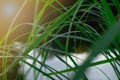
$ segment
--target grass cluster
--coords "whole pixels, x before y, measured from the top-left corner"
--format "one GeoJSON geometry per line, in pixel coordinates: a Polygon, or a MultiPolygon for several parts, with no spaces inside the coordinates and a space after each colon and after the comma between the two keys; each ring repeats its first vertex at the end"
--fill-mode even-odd
{"type": "MultiPolygon", "coordinates": [[[[120,30],[120,22],[119,18],[120,12],[120,1],[118,0],[76,0],[76,1],[72,6],[66,7],[63,5],[57,0],[45,0],[45,4],[42,9],[43,10],[37,11],[37,9],[39,0],[36,0],[36,6],[35,13],[39,13],[35,15],[35,18],[33,23],[27,23],[19,24],[14,27],[14,29],[10,30],[6,36],[0,41],[1,45],[6,40],[9,35],[13,31],[17,28],[22,26],[23,25],[32,25],[33,27],[27,42],[26,43],[25,51],[24,52],[20,57],[16,59],[14,63],[9,66],[5,71],[9,70],[21,61],[22,61],[27,64],[36,71],[40,72],[39,73],[35,72],[35,80],[37,80],[37,78],[40,73],[52,80],[56,80],[52,76],[54,75],[60,79],[61,80],[61,76],[66,78],[67,80],[71,80],[68,76],[64,75],[64,73],[68,73],[72,71],[76,73],[72,80],[89,80],[85,74],[84,73],[87,68],[93,66],[109,63],[111,64],[113,68],[118,79],[119,80],[120,78],[120,70],[118,69],[119,63],[120,49],[120,45],[119,39],[120,41],[120,30]],[[80,47],[79,46],[83,47],[81,46],[84,45],[90,49],[90,53],[91,53],[86,60],[82,65],[77,64],[70,53],[76,52],[76,49],[80,47]],[[43,14],[48,6],[50,6],[54,9],[58,11],[60,15],[54,19],[41,25],[40,22],[43,14]],[[49,57],[49,55],[53,55],[63,62],[66,66],[67,67],[65,70],[59,71],[56,70],[45,63],[49,57]],[[98,54],[103,54],[106,58],[106,60],[97,62],[95,63],[91,63],[98,54]],[[61,54],[68,57],[72,61],[75,66],[71,67],[68,63],[61,58],[61,54]],[[29,56],[29,52],[34,49],[37,49],[35,48],[39,48],[39,49],[37,57],[29,56]],[[62,7],[62,9],[59,9],[52,4],[54,1],[62,7]],[[33,63],[31,64],[24,59],[28,57],[32,60],[33,60],[33,63]],[[41,69],[45,68],[51,72],[47,73],[41,69]],[[35,63],[39,63],[41,66],[40,68],[36,67],[35,63]],[[39,56],[42,56],[42,61],[38,60],[39,56]]],[[[22,35],[17,37],[16,39],[28,34],[28,33],[22,35]]],[[[6,64],[3,64],[4,68],[6,64]]],[[[52,12],[50,14],[48,13],[49,16],[52,12]]]]}

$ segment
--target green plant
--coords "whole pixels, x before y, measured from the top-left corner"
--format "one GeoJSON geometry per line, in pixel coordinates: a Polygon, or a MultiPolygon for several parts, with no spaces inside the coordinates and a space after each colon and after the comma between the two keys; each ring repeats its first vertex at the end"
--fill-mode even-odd
{"type": "MultiPolygon", "coordinates": [[[[73,80],[80,80],[78,79],[85,80],[89,80],[85,74],[84,73],[85,69],[91,66],[101,65],[106,63],[110,63],[112,66],[119,80],[119,70],[117,66],[115,65],[119,65],[119,55],[120,54],[116,53],[115,48],[119,53],[119,22],[117,16],[119,13],[119,6],[115,6],[120,2],[117,0],[111,0],[110,2],[105,0],[94,1],[96,0],[90,1],[78,0],[74,5],[67,9],[67,11],[62,13],[61,15],[52,21],[42,26],[47,26],[47,30],[41,34],[41,36],[36,39],[33,40],[32,43],[29,48],[25,50],[24,56],[26,56],[30,51],[38,46],[42,41],[46,40],[46,42],[38,48],[40,49],[39,53],[44,55],[43,56],[42,62],[38,62],[40,61],[36,59],[40,56],[38,56],[35,58],[30,56],[33,60],[34,61],[33,64],[29,64],[29,62],[24,62],[32,67],[36,70],[49,78],[54,80],[54,76],[53,78],[52,75],[56,75],[59,79],[63,79],[59,76],[61,75],[67,79],[68,80],[70,80],[67,76],[62,73],[68,73],[72,71],[75,72],[76,75],[74,76],[73,80]],[[89,45],[91,49],[92,49],[91,54],[83,64],[84,65],[79,66],[73,58],[71,54],[68,53],[73,52],[74,52],[77,47],[78,47],[77,43],[79,43],[81,45],[85,45],[85,44],[89,45]],[[58,58],[61,62],[65,63],[67,68],[65,70],[59,71],[56,70],[45,63],[47,60],[48,55],[52,55],[51,54],[58,58]],[[108,59],[94,63],[91,63],[96,56],[101,53],[108,59]],[[58,53],[63,54],[66,56],[72,61],[75,66],[76,67],[73,67],[67,63],[67,57],[65,62],[59,55],[55,54],[58,53]],[[50,70],[50,73],[47,73],[42,70],[43,66],[44,67],[49,70],[50,70]],[[37,61],[41,66],[41,68],[40,69],[34,66],[37,61]],[[67,26],[68,31],[63,33],[59,33],[67,26]],[[71,46],[70,43],[71,39],[75,39],[76,41],[77,42],[73,42],[71,46]],[[74,26],[76,30],[72,31],[71,31],[74,26]],[[112,7],[115,7],[115,13],[112,8],[112,7]],[[78,31],[80,35],[78,37],[77,33],[78,31]],[[49,38],[47,42],[47,38],[49,37],[51,37],[49,41],[49,38]],[[57,44],[54,46],[51,44],[53,43],[57,44]],[[114,53],[110,53],[108,50],[112,51],[114,53]],[[71,33],[74,33],[74,35],[71,35],[71,33]],[[71,52],[70,50],[73,48],[73,49],[71,52]],[[44,54],[42,53],[40,52],[44,52],[44,54]],[[53,31],[56,30],[55,32],[53,31]],[[63,39],[63,43],[62,41],[63,39]]],[[[38,30],[38,34],[41,30],[41,28],[39,32],[38,30]]],[[[36,26],[38,24],[37,22],[36,26]]]]}
{"type": "MultiPolygon", "coordinates": [[[[24,79],[31,69],[34,69],[34,80],[38,80],[36,79],[40,76],[38,75],[43,75],[50,79],[54,80],[56,79],[52,76],[56,76],[58,79],[62,80],[62,76],[63,77],[68,80],[71,80],[68,76],[65,75],[65,73],[73,72],[76,74],[74,75],[73,80],[80,80],[78,79],[85,80],[89,80],[84,72],[88,68],[92,66],[102,65],[103,64],[110,63],[113,68],[118,80],[120,79],[120,71],[118,67],[119,65],[119,49],[120,51],[119,42],[119,33],[119,27],[120,23],[119,19],[120,9],[120,4],[119,0],[77,0],[72,6],[66,7],[57,0],[46,0],[42,10],[38,11],[37,10],[39,3],[38,5],[39,0],[36,0],[35,18],[33,23],[24,23],[16,25],[14,29],[9,32],[9,34],[13,32],[14,30],[23,25],[32,25],[32,31],[31,29],[30,35],[26,43],[25,50],[23,54],[21,56],[23,57],[18,57],[13,64],[10,65],[5,71],[6,71],[12,68],[21,61],[26,64],[30,66],[30,68],[27,73],[23,76],[24,79]],[[78,64],[77,61],[78,58],[74,59],[74,56],[70,53],[75,53],[76,49],[81,49],[79,48],[84,46],[83,45],[91,50],[89,55],[85,62],[81,65],[78,64]],[[44,13],[48,6],[50,6],[57,11],[60,15],[52,20],[43,24],[39,24],[41,20],[44,13]],[[50,55],[54,56],[64,64],[66,65],[66,69],[64,70],[58,71],[47,64],[46,63],[50,55]],[[105,55],[106,59],[107,60],[103,60],[96,62],[91,63],[96,57],[96,56],[100,54],[105,55]],[[28,53],[37,48],[38,48],[37,55],[36,54],[32,56],[28,53]],[[61,9],[59,9],[51,3],[55,2],[61,6],[61,9]],[[68,59],[73,63],[74,67],[72,66],[68,63],[68,59]],[[62,55],[66,56],[66,60],[65,60],[60,56],[62,55]],[[29,63],[27,60],[28,57],[32,62],[33,63],[29,63]],[[43,59],[39,60],[39,58],[41,55],[43,59]],[[43,70],[45,67],[49,72],[43,70]],[[37,64],[42,65],[40,66],[36,66],[37,64]]],[[[21,37],[29,33],[28,33],[21,35],[14,39],[16,40],[21,37]]],[[[52,15],[52,11],[51,13],[48,13],[48,15],[52,15]]],[[[4,37],[2,41],[1,39],[1,43],[2,43],[5,38],[4,37]]],[[[107,74],[104,74],[104,70],[102,73],[107,76],[107,74]]],[[[15,41],[13,40],[12,44],[15,41]]]]}

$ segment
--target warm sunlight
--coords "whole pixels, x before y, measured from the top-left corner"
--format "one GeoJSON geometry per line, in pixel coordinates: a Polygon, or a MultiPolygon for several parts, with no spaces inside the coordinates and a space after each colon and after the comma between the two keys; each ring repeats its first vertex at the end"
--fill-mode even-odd
{"type": "MultiPolygon", "coordinates": [[[[27,1],[25,4],[25,0],[2,0],[0,3],[0,39],[4,37],[6,35],[10,28],[11,26],[11,30],[15,25],[19,24],[24,23],[29,23],[33,21],[33,16],[34,10],[33,4],[30,3],[32,2],[27,1]],[[33,11],[31,11],[32,9],[33,11]]],[[[26,31],[30,31],[29,30],[28,26],[23,26],[22,28],[22,26],[19,28],[17,28],[9,39],[9,40],[13,40],[13,38],[15,38],[19,35],[25,33],[26,31]],[[24,32],[23,30],[24,28],[24,32]]],[[[27,38],[23,39],[24,40],[27,38]]]]}
{"type": "MultiPolygon", "coordinates": [[[[7,33],[9,28],[10,28],[10,26],[13,27],[18,24],[25,23],[31,23],[35,22],[33,21],[36,15],[37,11],[42,10],[43,7],[45,3],[43,2],[45,1],[40,0],[38,1],[39,3],[36,10],[35,7],[36,7],[35,4],[36,4],[35,1],[36,0],[2,0],[0,3],[0,39],[7,33]],[[25,5],[24,6],[23,6],[24,2],[26,1],[25,5]],[[16,18],[15,21],[13,22],[15,16],[16,18]],[[16,14],[18,14],[18,12],[20,12],[19,15],[16,14]],[[12,22],[13,24],[12,26],[11,26],[12,22]],[[36,12],[34,11],[37,10],[36,12]],[[22,5],[23,7],[22,9],[22,5]],[[21,12],[20,10],[21,8],[21,12]],[[16,16],[16,15],[18,16],[17,17],[16,16]]],[[[39,23],[43,24],[42,23],[48,22],[55,18],[59,14],[53,7],[49,6],[48,6],[44,12],[45,13],[40,15],[42,15],[39,22],[39,23]],[[50,13],[53,12],[52,14],[50,13]]],[[[29,32],[30,32],[31,28],[30,29],[31,25],[22,25],[19,29],[17,28],[12,35],[13,36],[8,39],[10,40],[17,37],[18,36],[24,33],[29,32]]],[[[60,1],[65,5],[69,5],[72,3],[70,2],[64,2],[60,1]]],[[[20,41],[25,42],[25,40],[28,38],[22,38],[21,40],[19,39],[20,41]]],[[[56,8],[59,7],[61,6],[59,6],[55,3],[56,4],[52,4],[56,6],[56,8]]]]}
{"type": "Polygon", "coordinates": [[[20,4],[20,2],[18,3],[17,4],[17,0],[16,1],[15,3],[15,0],[2,0],[0,3],[0,40],[2,36],[3,37],[7,32],[9,28],[11,23],[17,12],[22,4],[22,0],[20,4]]]}
{"type": "Polygon", "coordinates": [[[3,12],[4,10],[5,15],[12,16],[13,16],[14,12],[15,14],[16,9],[15,8],[17,7],[11,4],[8,4],[3,7],[3,12]]]}

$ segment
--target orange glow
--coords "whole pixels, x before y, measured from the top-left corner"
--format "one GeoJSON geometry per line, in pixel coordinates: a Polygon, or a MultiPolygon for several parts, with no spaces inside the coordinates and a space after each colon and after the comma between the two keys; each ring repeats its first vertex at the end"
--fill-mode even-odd
{"type": "MultiPolygon", "coordinates": [[[[33,23],[34,19],[33,21],[35,13],[35,4],[36,0],[1,0],[0,3],[0,41],[7,33],[8,31],[9,33],[9,28],[10,30],[12,26],[13,27],[18,24],[25,23],[33,23]],[[23,6],[23,7],[22,10],[20,11],[20,10],[22,6],[23,6]],[[20,15],[17,15],[19,11],[21,12],[19,14],[20,15]],[[24,6],[23,5],[25,2],[25,5],[24,6]],[[26,4],[25,1],[26,1],[27,1],[26,4]]],[[[39,23],[42,23],[40,24],[47,22],[48,22],[53,19],[60,14],[58,13],[60,12],[55,11],[52,7],[49,6],[49,8],[48,6],[41,20],[39,23]],[[48,16],[47,17],[45,16],[47,15],[51,12],[54,11],[54,13],[53,13],[48,16]],[[43,17],[46,17],[47,18],[44,19],[43,17]]],[[[24,25],[18,28],[10,35],[9,36],[8,40],[7,40],[8,42],[21,35],[27,33],[31,31],[32,26],[28,25],[24,25]]],[[[73,0],[69,0],[69,2],[66,1],[68,0],[59,0],[60,2],[66,6],[67,5],[69,5],[75,1],[73,0]]],[[[38,12],[42,9],[45,3],[44,4],[44,0],[39,0],[38,12]]],[[[18,40],[18,41],[25,42],[27,39],[28,35],[23,37],[19,39],[18,40]]],[[[56,3],[53,3],[53,5],[54,5],[59,8],[61,7],[56,3]]]]}
{"type": "MultiPolygon", "coordinates": [[[[12,27],[18,24],[25,23],[29,23],[33,21],[33,11],[30,10],[34,10],[34,3],[32,4],[28,1],[23,8],[17,17],[16,16],[17,15],[25,0],[2,0],[0,3],[0,38],[1,40],[4,36],[5,35],[6,35],[12,23],[12,21],[14,24],[12,26],[12,27]],[[14,22],[13,22],[14,18],[16,17],[15,22],[14,22]]],[[[27,33],[25,32],[28,31],[31,29],[29,25],[29,29],[28,26],[24,26],[22,27],[21,25],[21,28],[19,28],[15,31],[14,32],[12,35],[13,36],[10,36],[8,40],[10,41],[14,38],[20,35],[21,34],[27,33]]]]}

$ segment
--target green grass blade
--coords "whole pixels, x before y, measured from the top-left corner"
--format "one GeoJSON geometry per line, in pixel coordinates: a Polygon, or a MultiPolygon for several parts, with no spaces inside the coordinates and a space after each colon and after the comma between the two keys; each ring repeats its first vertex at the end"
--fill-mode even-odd
{"type": "Polygon", "coordinates": [[[116,19],[109,5],[106,0],[102,0],[102,4],[105,11],[106,21],[105,19],[106,23],[108,23],[109,25],[113,25],[116,21],[116,19]]]}
{"type": "Polygon", "coordinates": [[[87,59],[82,66],[79,67],[78,71],[74,77],[73,80],[79,80],[82,76],[82,74],[87,68],[90,64],[93,59],[102,51],[107,48],[110,44],[115,38],[120,31],[119,32],[120,28],[120,20],[106,32],[101,39],[96,42],[93,46],[91,54],[87,59]]]}

